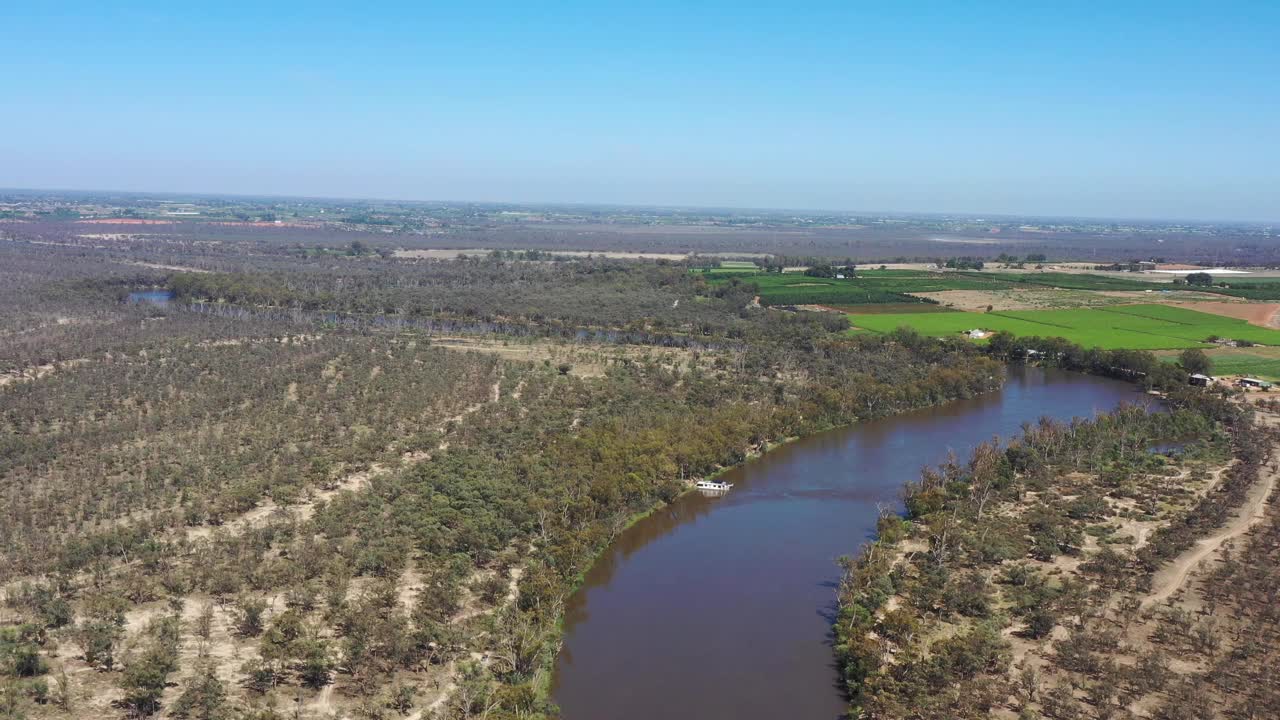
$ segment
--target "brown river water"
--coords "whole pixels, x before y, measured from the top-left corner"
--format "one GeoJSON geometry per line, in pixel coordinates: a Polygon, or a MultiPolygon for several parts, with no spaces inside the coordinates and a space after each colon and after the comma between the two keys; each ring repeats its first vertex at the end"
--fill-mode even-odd
{"type": "Polygon", "coordinates": [[[692,492],[626,530],[596,563],[567,604],[563,647],[557,659],[552,694],[565,720],[802,719],[836,720],[846,708],[830,643],[839,555],[854,553],[873,533],[879,507],[900,508],[900,489],[926,465],[940,463],[951,449],[964,461],[975,445],[996,435],[1006,439],[1042,416],[1066,420],[1112,409],[1123,401],[1145,403],[1148,397],[1122,382],[1053,370],[1012,367],[1005,389],[986,396],[830,431],[782,446],[722,476],[736,487],[724,497],[710,498],[692,492]]]}

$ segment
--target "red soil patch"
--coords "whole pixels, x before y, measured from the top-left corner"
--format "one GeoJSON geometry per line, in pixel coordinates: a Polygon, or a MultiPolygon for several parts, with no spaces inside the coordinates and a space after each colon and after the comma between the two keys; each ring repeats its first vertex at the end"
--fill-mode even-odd
{"type": "Polygon", "coordinates": [[[1280,310],[1280,303],[1240,303],[1218,302],[1192,302],[1188,303],[1173,303],[1178,307],[1244,320],[1252,324],[1263,327],[1274,328],[1273,319],[1280,310]]]}

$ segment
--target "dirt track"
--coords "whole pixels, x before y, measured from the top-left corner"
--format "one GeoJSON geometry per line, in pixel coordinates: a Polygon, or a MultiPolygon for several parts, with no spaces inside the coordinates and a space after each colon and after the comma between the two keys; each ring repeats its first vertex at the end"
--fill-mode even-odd
{"type": "MultiPolygon", "coordinates": [[[[1274,466],[1263,466],[1261,478],[1251,490],[1245,502],[1226,526],[1211,536],[1198,540],[1192,547],[1155,575],[1151,592],[1142,602],[1143,608],[1166,601],[1184,586],[1189,576],[1202,562],[1218,552],[1224,543],[1246,533],[1264,517],[1268,500],[1276,486],[1277,477],[1280,473],[1274,466]]],[[[1275,417],[1269,417],[1263,421],[1275,425],[1275,417]]]]}

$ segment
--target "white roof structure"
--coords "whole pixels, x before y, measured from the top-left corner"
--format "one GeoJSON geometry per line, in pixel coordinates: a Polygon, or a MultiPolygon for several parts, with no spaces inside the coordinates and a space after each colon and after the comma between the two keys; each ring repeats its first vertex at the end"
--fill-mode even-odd
{"type": "Polygon", "coordinates": [[[1242,275],[1251,274],[1249,271],[1220,268],[1199,268],[1195,269],[1159,270],[1150,271],[1154,273],[1177,275],[1183,276],[1196,273],[1203,273],[1213,275],[1242,275]]]}

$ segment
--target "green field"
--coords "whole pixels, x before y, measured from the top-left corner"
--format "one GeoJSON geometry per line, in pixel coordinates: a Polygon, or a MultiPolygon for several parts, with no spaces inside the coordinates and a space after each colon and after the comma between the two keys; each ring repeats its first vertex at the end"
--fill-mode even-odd
{"type": "Polygon", "coordinates": [[[833,306],[922,302],[907,294],[960,290],[1014,290],[1032,287],[1080,290],[1148,290],[1162,286],[1148,282],[1086,274],[1050,273],[936,272],[912,270],[885,270],[859,269],[855,277],[844,279],[816,278],[797,273],[768,273],[756,271],[750,263],[725,261],[717,269],[697,270],[710,283],[728,282],[733,278],[758,285],[762,305],[819,304],[833,306]]]}
{"type": "MultiPolygon", "coordinates": [[[[1271,380],[1280,380],[1280,357],[1263,355],[1243,349],[1226,348],[1221,352],[1212,349],[1207,353],[1212,361],[1211,375],[1239,375],[1256,377],[1271,380]]],[[[1160,359],[1170,362],[1177,362],[1177,356],[1167,356],[1160,359]]],[[[1261,352],[1269,352],[1272,348],[1262,348],[1261,352]]]]}
{"type": "Polygon", "coordinates": [[[1055,288],[1102,291],[1141,291],[1161,288],[1161,284],[1146,281],[1088,274],[1049,272],[1041,273],[1001,273],[999,277],[1009,282],[1025,285],[1034,285],[1055,288]]]}
{"type": "Polygon", "coordinates": [[[735,274],[750,273],[755,273],[759,272],[759,268],[754,262],[748,261],[732,261],[726,260],[720,262],[717,268],[711,272],[716,273],[731,273],[735,274]]]}
{"type": "Polygon", "coordinates": [[[832,304],[831,309],[859,315],[872,314],[917,313],[944,313],[961,312],[951,308],[936,304],[917,302],[913,303],[890,303],[849,305],[841,306],[832,304]]]}
{"type": "MultiPolygon", "coordinates": [[[[1273,380],[1280,380],[1280,347],[1218,347],[1205,351],[1212,362],[1211,375],[1237,375],[1250,376],[1273,380]]],[[[1178,362],[1178,351],[1164,351],[1156,354],[1165,362],[1178,362]]]]}
{"type": "MultiPolygon", "coordinates": [[[[1077,291],[1146,291],[1171,288],[1168,284],[1099,275],[1054,272],[1016,273],[859,269],[854,277],[844,279],[811,277],[798,273],[766,273],[755,270],[752,264],[740,261],[725,261],[717,269],[695,270],[711,284],[736,281],[754,283],[759,289],[760,302],[766,306],[823,305],[844,309],[863,305],[924,304],[923,300],[910,294],[960,290],[995,291],[1035,289],[1077,291]]],[[[1275,343],[1274,337],[1263,329],[1261,334],[1251,333],[1243,322],[1224,320],[1228,324],[1200,333],[1200,327],[1212,325],[1173,319],[1172,323],[1191,326],[1179,332],[1164,332],[1171,329],[1135,320],[1088,316],[1082,319],[1066,315],[1044,317],[1040,313],[1069,311],[1038,310],[1000,313],[1005,319],[991,319],[989,329],[1006,330],[1019,334],[1053,334],[1104,347],[1167,348],[1171,339],[1198,341],[1211,334],[1248,339],[1260,343],[1275,343]],[[1036,329],[1021,322],[1039,323],[1054,327],[1036,329]]],[[[1280,296],[1280,283],[1274,284],[1275,290],[1241,290],[1242,296],[1257,293],[1267,297],[1280,296]]],[[[936,330],[940,335],[967,329],[947,325],[936,330]]],[[[880,330],[880,323],[873,323],[866,328],[880,330]]]]}
{"type": "Polygon", "coordinates": [[[1212,347],[1205,340],[1212,336],[1248,341],[1262,345],[1280,346],[1280,332],[1251,325],[1244,321],[1175,307],[1156,305],[1129,305],[1106,308],[1059,310],[1036,310],[983,313],[960,313],[851,315],[850,319],[857,329],[876,332],[889,332],[900,326],[910,327],[925,335],[942,337],[978,329],[1009,332],[1021,336],[1061,337],[1082,346],[1112,349],[1172,349],[1192,347],[1212,347]]]}
{"type": "Polygon", "coordinates": [[[965,273],[939,273],[904,270],[858,270],[856,277],[844,279],[810,277],[799,273],[749,273],[737,267],[699,272],[712,284],[727,282],[734,278],[758,285],[762,305],[784,305],[817,304],[835,306],[894,303],[925,303],[920,299],[905,294],[951,290],[983,290],[1016,286],[997,277],[965,273]]]}
{"type": "Polygon", "coordinates": [[[1280,301],[1280,278],[1255,278],[1247,281],[1227,281],[1228,288],[1217,287],[1203,288],[1208,292],[1257,301],[1280,301]]]}

